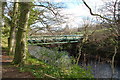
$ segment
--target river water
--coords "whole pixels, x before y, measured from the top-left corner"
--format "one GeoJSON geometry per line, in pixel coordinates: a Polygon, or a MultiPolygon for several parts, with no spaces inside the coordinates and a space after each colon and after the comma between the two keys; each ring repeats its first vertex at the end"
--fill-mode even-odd
{"type": "Polygon", "coordinates": [[[111,64],[106,62],[100,62],[93,60],[90,61],[86,64],[83,62],[79,64],[85,66],[83,67],[87,66],[91,66],[91,70],[93,75],[94,73],[94,77],[97,78],[118,78],[120,80],[120,65],[115,65],[115,71],[114,75],[112,75],[112,71],[111,64]]]}

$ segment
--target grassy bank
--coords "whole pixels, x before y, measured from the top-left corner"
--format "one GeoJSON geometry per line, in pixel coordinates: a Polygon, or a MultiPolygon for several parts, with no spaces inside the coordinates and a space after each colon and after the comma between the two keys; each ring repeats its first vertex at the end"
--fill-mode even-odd
{"type": "Polygon", "coordinates": [[[56,78],[54,79],[59,78],[93,78],[93,74],[92,76],[90,69],[87,70],[80,67],[80,66],[73,64],[75,65],[72,65],[68,68],[64,67],[60,68],[56,66],[50,65],[33,57],[30,57],[27,61],[27,65],[26,65],[23,67],[21,67],[19,68],[21,72],[30,72],[37,78],[56,78]]]}

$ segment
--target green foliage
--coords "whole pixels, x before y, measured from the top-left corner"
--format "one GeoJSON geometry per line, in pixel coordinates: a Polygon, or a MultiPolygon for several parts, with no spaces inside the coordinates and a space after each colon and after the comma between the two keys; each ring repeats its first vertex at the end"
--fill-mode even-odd
{"type": "Polygon", "coordinates": [[[3,48],[8,47],[8,40],[10,27],[6,25],[5,25],[1,28],[2,30],[1,29],[2,33],[2,36],[1,34],[2,40],[2,47],[5,47],[3,48]]]}
{"type": "Polygon", "coordinates": [[[8,38],[6,37],[2,37],[2,47],[7,48],[8,46],[8,38]]]}
{"type": "Polygon", "coordinates": [[[34,9],[34,7],[30,9],[30,17],[28,22],[28,26],[29,26],[35,23],[35,22],[38,18],[40,12],[38,10],[34,9]]]}
{"type": "MultiPolygon", "coordinates": [[[[49,75],[57,77],[60,77],[58,78],[62,77],[63,74],[64,76],[63,72],[60,72],[62,71],[58,68],[54,66],[52,66],[43,62],[38,60],[34,58],[29,58],[28,61],[29,64],[32,63],[32,65],[26,65],[23,67],[18,68],[20,69],[20,71],[24,72],[25,71],[32,72],[33,75],[37,78],[43,78],[47,77],[46,74],[49,75]]],[[[48,76],[48,78],[49,78],[49,77],[48,76]]]]}
{"type": "Polygon", "coordinates": [[[90,69],[92,68],[89,69],[89,68],[86,70],[82,68],[78,65],[72,65],[70,70],[68,71],[70,71],[67,76],[67,78],[93,78],[93,74],[92,76],[90,69]]]}
{"type": "Polygon", "coordinates": [[[67,52],[58,52],[57,49],[49,49],[43,47],[37,48],[39,50],[35,50],[34,55],[32,55],[36,57],[29,57],[27,60],[27,64],[29,65],[24,65],[26,66],[20,68],[21,71],[27,71],[32,72],[33,75],[38,78],[52,78],[50,77],[55,78],[93,78],[93,74],[92,76],[90,69],[86,70],[82,68],[78,65],[74,64],[74,60],[76,60],[72,57],[69,57],[67,52]]]}
{"type": "Polygon", "coordinates": [[[6,26],[2,27],[2,37],[8,37],[9,35],[9,33],[10,27],[5,25],[6,26]]]}
{"type": "Polygon", "coordinates": [[[57,67],[52,65],[50,65],[39,60],[35,58],[31,57],[27,60],[28,65],[26,65],[22,67],[19,68],[21,72],[25,72],[26,71],[30,72],[37,78],[52,78],[50,77],[54,78],[52,77],[57,78],[93,78],[93,76],[90,71],[91,70],[86,70],[77,65],[73,65],[69,67],[71,68],[65,68],[67,69],[63,68],[65,69],[57,67]],[[50,76],[47,76],[48,75],[50,76]]]}

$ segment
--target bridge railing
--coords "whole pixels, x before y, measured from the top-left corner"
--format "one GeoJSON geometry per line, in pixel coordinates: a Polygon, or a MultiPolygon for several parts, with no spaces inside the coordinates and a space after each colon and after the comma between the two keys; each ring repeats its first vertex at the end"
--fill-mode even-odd
{"type": "Polygon", "coordinates": [[[35,44],[36,43],[44,43],[57,42],[77,42],[84,37],[82,36],[84,35],[58,35],[52,36],[54,35],[50,36],[29,36],[28,38],[28,42],[31,43],[35,44]]]}

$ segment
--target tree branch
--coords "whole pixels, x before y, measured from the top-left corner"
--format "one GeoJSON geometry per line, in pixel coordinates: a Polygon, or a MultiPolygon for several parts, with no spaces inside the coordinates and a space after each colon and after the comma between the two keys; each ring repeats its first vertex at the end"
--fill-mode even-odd
{"type": "Polygon", "coordinates": [[[99,17],[109,21],[114,22],[114,20],[109,19],[98,14],[94,14],[92,11],[92,10],[85,1],[86,0],[82,0],[85,5],[89,10],[91,15],[95,16],[99,16],[99,17]]]}
{"type": "Polygon", "coordinates": [[[56,16],[58,14],[53,11],[55,10],[53,10],[47,6],[41,5],[30,5],[33,6],[43,7],[49,10],[56,16]]]}
{"type": "Polygon", "coordinates": [[[116,0],[114,6],[114,14],[113,14],[115,21],[117,20],[115,14],[116,16],[116,9],[117,1],[119,0],[116,0]]]}

